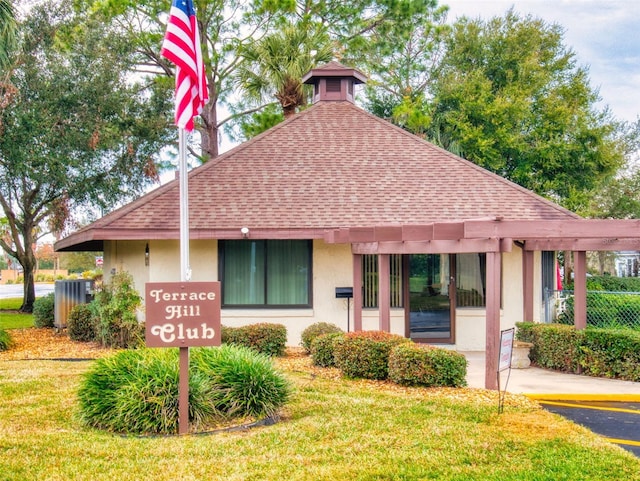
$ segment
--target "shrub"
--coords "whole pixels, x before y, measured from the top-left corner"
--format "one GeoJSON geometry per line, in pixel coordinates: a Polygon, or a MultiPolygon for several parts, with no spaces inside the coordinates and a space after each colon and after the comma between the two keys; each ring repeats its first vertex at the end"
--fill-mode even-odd
{"type": "Polygon", "coordinates": [[[640,332],[629,330],[597,329],[586,329],[584,333],[580,350],[580,365],[583,369],[585,374],[589,375],[623,379],[633,381],[640,382],[640,332]]]}
{"type": "Polygon", "coordinates": [[[579,364],[579,348],[583,331],[577,331],[573,326],[558,324],[517,323],[518,331],[516,335],[516,339],[534,344],[530,352],[530,360],[540,367],[569,372],[576,372],[579,364]]]}
{"type": "Polygon", "coordinates": [[[422,346],[412,343],[404,343],[394,347],[391,351],[389,357],[389,379],[397,384],[411,386],[442,387],[460,387],[466,385],[467,360],[464,355],[453,351],[427,346],[422,346]]]}
{"type": "Polygon", "coordinates": [[[110,284],[104,285],[103,289],[96,293],[95,305],[90,309],[94,309],[98,320],[96,332],[96,338],[103,346],[125,348],[138,347],[144,344],[144,326],[137,320],[137,310],[141,304],[141,297],[134,288],[132,276],[128,272],[121,271],[113,276],[110,284]]]}
{"type": "Polygon", "coordinates": [[[199,372],[212,380],[214,388],[210,394],[217,410],[227,416],[235,417],[250,416],[258,417],[274,415],[289,399],[291,392],[291,388],[285,377],[274,369],[272,361],[267,355],[258,353],[248,347],[225,345],[218,348],[206,348],[194,350],[193,361],[199,372]]]}
{"type": "Polygon", "coordinates": [[[533,322],[516,322],[517,331],[516,329],[515,339],[520,341],[533,343],[535,336],[533,330],[537,324],[533,322]]]}
{"type": "Polygon", "coordinates": [[[221,330],[222,343],[252,348],[258,352],[270,356],[281,356],[285,353],[287,334],[286,328],[283,324],[261,323],[238,327],[229,327],[223,326],[221,330]]]}
{"type": "Polygon", "coordinates": [[[449,387],[455,387],[466,386],[467,366],[467,360],[464,355],[454,351],[428,346],[422,346],[412,343],[405,343],[394,347],[389,355],[389,379],[396,383],[404,386],[449,387]]]}
{"type": "Polygon", "coordinates": [[[5,330],[1,328],[0,329],[0,351],[5,351],[9,349],[13,346],[13,341],[9,333],[5,330]]]}
{"type": "Polygon", "coordinates": [[[640,381],[640,333],[631,329],[612,329],[590,328],[578,331],[571,326],[548,324],[518,323],[517,339],[534,343],[530,356],[533,363],[547,368],[577,372],[580,366],[585,374],[636,381],[640,381]]]}
{"type": "Polygon", "coordinates": [[[78,304],[72,308],[69,314],[67,322],[67,332],[71,340],[86,342],[95,341],[96,339],[96,332],[97,320],[94,316],[90,307],[86,304],[78,304]]]}
{"type": "Polygon", "coordinates": [[[344,331],[334,324],[323,322],[319,322],[311,325],[304,329],[301,335],[301,344],[309,354],[311,351],[311,346],[315,338],[322,335],[326,334],[335,333],[341,333],[344,331]]]}
{"type": "MultiPolygon", "coordinates": [[[[84,378],[78,393],[81,419],[89,426],[114,432],[144,434],[168,434],[176,432],[178,425],[178,398],[179,366],[177,349],[141,349],[121,351],[112,357],[98,359],[84,378]]],[[[289,399],[290,388],[284,377],[275,371],[269,359],[248,349],[234,346],[224,346],[216,349],[202,348],[192,350],[189,381],[189,417],[192,430],[199,430],[225,418],[251,415],[259,416],[272,414],[289,399]]]]}
{"type": "Polygon", "coordinates": [[[310,351],[313,364],[320,367],[333,367],[336,365],[335,358],[335,348],[337,343],[343,338],[344,334],[343,332],[334,332],[315,337],[311,343],[310,351]]]}
{"type": "Polygon", "coordinates": [[[54,326],[55,312],[55,293],[51,293],[44,296],[37,298],[34,303],[33,308],[34,326],[41,328],[50,328],[54,326]]]}
{"type": "Polygon", "coordinates": [[[334,352],[336,365],[345,376],[354,378],[376,379],[381,380],[388,378],[388,370],[389,354],[393,346],[411,341],[401,336],[379,331],[360,331],[348,333],[336,343],[334,352]]]}

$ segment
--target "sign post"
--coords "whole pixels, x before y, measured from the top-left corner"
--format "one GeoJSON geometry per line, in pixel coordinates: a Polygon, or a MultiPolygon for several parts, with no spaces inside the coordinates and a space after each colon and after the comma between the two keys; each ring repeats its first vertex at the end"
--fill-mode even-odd
{"type": "Polygon", "coordinates": [[[500,384],[500,373],[504,370],[509,369],[509,374],[510,376],[511,363],[515,330],[514,327],[510,329],[501,331],[500,340],[500,346],[497,375],[499,398],[498,412],[502,414],[504,402],[504,397],[506,393],[506,387],[508,383],[509,376],[507,376],[507,381],[505,382],[504,391],[501,391],[500,384]]]}
{"type": "Polygon", "coordinates": [[[145,338],[147,347],[180,347],[179,384],[179,434],[187,434],[189,430],[188,414],[189,410],[188,396],[189,392],[189,347],[220,346],[221,340],[220,282],[188,282],[147,283],[145,287],[146,313],[145,338]]]}

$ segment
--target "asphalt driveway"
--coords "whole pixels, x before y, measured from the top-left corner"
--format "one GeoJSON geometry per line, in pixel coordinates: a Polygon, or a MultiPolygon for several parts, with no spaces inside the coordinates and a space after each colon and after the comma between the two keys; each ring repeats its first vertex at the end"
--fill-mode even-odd
{"type": "MultiPolygon", "coordinates": [[[[0,299],[15,298],[19,298],[23,297],[23,292],[24,288],[22,284],[5,284],[0,286],[0,299]]],[[[55,287],[54,283],[36,283],[35,286],[36,298],[42,297],[54,291],[55,287]]]]}
{"type": "Polygon", "coordinates": [[[640,458],[640,403],[636,402],[591,401],[538,401],[544,408],[583,426],[628,450],[640,458]]]}

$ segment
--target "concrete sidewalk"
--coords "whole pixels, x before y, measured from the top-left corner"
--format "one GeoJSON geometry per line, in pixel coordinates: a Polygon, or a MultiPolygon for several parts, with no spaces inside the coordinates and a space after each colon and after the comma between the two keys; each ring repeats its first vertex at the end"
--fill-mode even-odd
{"type": "MultiPolygon", "coordinates": [[[[571,374],[532,367],[524,369],[517,369],[505,370],[500,373],[500,389],[504,391],[506,383],[506,391],[513,393],[524,394],[536,399],[573,400],[592,400],[635,401],[640,402],[640,383],[636,382],[616,380],[571,374]]],[[[480,388],[485,388],[485,352],[463,352],[468,361],[467,380],[469,387],[480,388]]]]}

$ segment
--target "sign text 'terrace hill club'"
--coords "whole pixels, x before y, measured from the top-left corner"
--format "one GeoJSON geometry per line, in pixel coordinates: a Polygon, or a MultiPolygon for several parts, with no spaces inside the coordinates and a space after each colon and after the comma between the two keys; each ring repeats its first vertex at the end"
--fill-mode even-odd
{"type": "Polygon", "coordinates": [[[220,282],[176,282],[174,283],[147,283],[145,287],[146,323],[146,346],[151,347],[183,347],[218,346],[221,342],[220,299],[220,282]]]}

